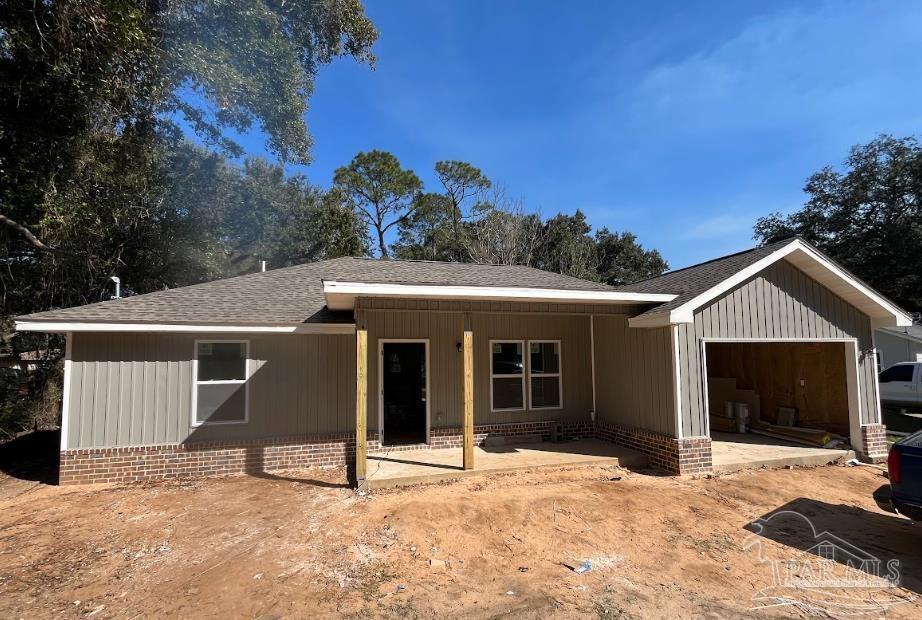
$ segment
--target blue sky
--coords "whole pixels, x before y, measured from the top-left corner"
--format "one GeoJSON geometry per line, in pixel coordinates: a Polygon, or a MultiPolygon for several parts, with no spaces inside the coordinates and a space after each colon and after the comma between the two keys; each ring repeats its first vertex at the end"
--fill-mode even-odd
{"type": "MultiPolygon", "coordinates": [[[[462,159],[474,164],[532,209],[547,215],[583,209],[594,226],[633,231],[645,246],[659,249],[674,268],[752,246],[752,223],[764,213],[796,210],[805,200],[801,189],[808,175],[826,165],[840,165],[851,145],[868,141],[881,132],[900,136],[918,134],[922,116],[922,54],[917,53],[922,24],[922,2],[595,2],[366,0],[366,10],[380,30],[375,71],[344,58],[322,69],[307,118],[315,143],[313,164],[293,169],[328,187],[335,168],[348,162],[356,152],[376,148],[391,151],[435,190],[431,166],[439,159],[462,159]]],[[[249,153],[264,154],[261,136],[256,131],[243,140],[249,153]]]]}

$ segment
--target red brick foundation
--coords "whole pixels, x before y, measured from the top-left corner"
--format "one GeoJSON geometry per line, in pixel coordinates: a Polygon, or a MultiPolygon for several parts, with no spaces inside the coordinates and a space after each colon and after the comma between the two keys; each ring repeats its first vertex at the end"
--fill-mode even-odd
{"type": "MultiPolygon", "coordinates": [[[[300,468],[345,466],[355,458],[354,435],[336,434],[331,435],[291,438],[283,440],[254,440],[243,442],[214,442],[195,444],[175,444],[134,447],[67,450],[60,453],[59,485],[113,482],[122,483],[144,480],[199,476],[218,476],[300,468]]],[[[369,440],[369,449],[377,449],[377,436],[369,440]]]]}
{"type": "MultiPolygon", "coordinates": [[[[355,451],[354,434],[343,434],[244,441],[67,450],[60,453],[59,484],[64,485],[98,483],[118,483],[197,476],[219,476],[249,473],[257,473],[311,467],[353,467],[355,451]]],[[[376,432],[369,432],[367,449],[370,454],[427,448],[454,448],[463,446],[462,428],[431,429],[431,444],[388,447],[380,446],[376,432]]],[[[552,439],[552,422],[531,422],[475,426],[475,443],[480,446],[489,435],[513,436],[541,435],[544,440],[552,439]]],[[[592,422],[559,422],[562,439],[590,438],[594,436],[592,422]]]]}
{"type": "Polygon", "coordinates": [[[877,463],[886,461],[888,454],[888,445],[886,437],[886,427],[881,424],[873,424],[861,427],[862,448],[861,453],[862,460],[877,463]]]}
{"type": "Polygon", "coordinates": [[[710,437],[700,437],[679,439],[641,429],[595,422],[595,434],[597,438],[638,450],[648,456],[651,466],[671,474],[682,475],[712,472],[711,441],[710,437]]]}

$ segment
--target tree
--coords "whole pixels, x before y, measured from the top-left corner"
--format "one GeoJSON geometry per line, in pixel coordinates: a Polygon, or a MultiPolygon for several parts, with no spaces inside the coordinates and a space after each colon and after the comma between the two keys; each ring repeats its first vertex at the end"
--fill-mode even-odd
{"type": "Polygon", "coordinates": [[[398,240],[394,245],[394,251],[397,258],[408,260],[421,260],[444,261],[458,260],[453,245],[451,214],[452,206],[447,196],[437,193],[420,193],[415,197],[412,215],[399,224],[398,240]]]}
{"type": "Polygon", "coordinates": [[[447,201],[443,204],[447,207],[451,226],[451,253],[458,262],[465,260],[466,254],[464,247],[463,228],[462,224],[464,220],[476,215],[476,207],[470,210],[468,204],[471,199],[491,187],[491,181],[477,168],[466,162],[452,160],[435,162],[435,174],[444,188],[447,201]]]}
{"type": "Polygon", "coordinates": [[[235,147],[224,135],[225,128],[246,132],[256,121],[268,136],[269,149],[282,160],[307,163],[311,144],[304,118],[319,67],[338,57],[347,55],[373,66],[375,59],[370,49],[379,34],[366,16],[360,0],[306,0],[295,2],[263,0],[166,0],[162,2],[142,2],[161,41],[155,70],[162,81],[163,99],[160,110],[180,113],[202,135],[217,144],[235,147]]]}
{"type": "Polygon", "coordinates": [[[386,236],[389,230],[409,220],[414,214],[419,203],[414,200],[422,188],[422,183],[412,170],[404,170],[395,156],[387,152],[375,150],[366,153],[360,151],[347,166],[338,168],[334,174],[334,186],[353,201],[356,207],[375,231],[380,257],[386,259],[390,257],[386,236]]]}
{"type": "Polygon", "coordinates": [[[482,212],[480,218],[468,225],[466,239],[468,256],[472,262],[486,264],[522,265],[531,266],[535,263],[537,250],[541,244],[544,232],[544,227],[539,215],[526,213],[521,202],[508,200],[504,189],[494,186],[491,195],[483,200],[486,210],[482,212]]]}
{"type": "Polygon", "coordinates": [[[540,243],[536,250],[536,266],[542,269],[589,280],[598,280],[598,260],[594,241],[590,235],[591,228],[582,212],[578,209],[574,215],[559,214],[545,222],[540,243]]]}
{"type": "Polygon", "coordinates": [[[657,250],[645,250],[637,241],[637,236],[629,232],[613,233],[604,227],[596,231],[595,238],[599,279],[608,285],[621,285],[661,275],[669,266],[657,250]]]}
{"type": "Polygon", "coordinates": [[[326,193],[322,202],[320,217],[315,243],[317,259],[326,259],[346,256],[368,256],[370,242],[366,223],[358,215],[354,207],[340,191],[333,189],[326,193]]]}
{"type": "Polygon", "coordinates": [[[845,162],[845,173],[827,167],[811,176],[804,187],[809,198],[803,208],[789,215],[774,213],[758,220],[754,230],[756,238],[765,244],[794,235],[800,235],[874,287],[910,311],[922,311],[922,166],[922,148],[914,137],[898,139],[883,134],[867,144],[854,146],[845,162]]]}

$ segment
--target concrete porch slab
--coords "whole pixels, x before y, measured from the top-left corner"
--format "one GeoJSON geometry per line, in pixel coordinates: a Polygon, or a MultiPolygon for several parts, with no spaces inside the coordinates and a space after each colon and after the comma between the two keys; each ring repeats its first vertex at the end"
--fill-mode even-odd
{"type": "Polygon", "coordinates": [[[500,446],[480,446],[474,448],[474,470],[462,470],[462,449],[458,448],[399,451],[388,454],[373,454],[368,456],[367,473],[367,489],[378,489],[454,480],[472,476],[537,468],[588,465],[615,465],[629,467],[642,467],[647,465],[647,457],[640,452],[599,440],[587,439],[556,443],[547,442],[528,444],[500,446]]]}
{"type": "Polygon", "coordinates": [[[712,465],[714,473],[728,473],[746,469],[771,468],[782,468],[790,466],[819,466],[855,457],[853,450],[817,448],[801,445],[770,437],[746,433],[741,434],[729,433],[712,433],[712,465]]]}

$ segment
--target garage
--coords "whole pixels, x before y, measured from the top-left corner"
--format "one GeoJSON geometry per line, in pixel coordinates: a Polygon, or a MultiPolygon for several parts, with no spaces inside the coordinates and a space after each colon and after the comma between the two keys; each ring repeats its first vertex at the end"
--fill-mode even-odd
{"type": "Polygon", "coordinates": [[[785,460],[785,464],[821,464],[848,456],[854,431],[855,441],[860,441],[860,400],[858,392],[856,346],[854,340],[776,341],[704,340],[704,370],[709,428],[713,444],[715,470],[734,470],[733,464],[765,461],[776,466],[778,458],[785,460]]]}

